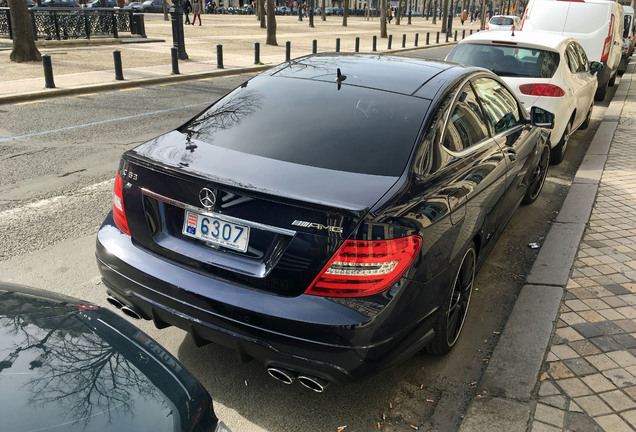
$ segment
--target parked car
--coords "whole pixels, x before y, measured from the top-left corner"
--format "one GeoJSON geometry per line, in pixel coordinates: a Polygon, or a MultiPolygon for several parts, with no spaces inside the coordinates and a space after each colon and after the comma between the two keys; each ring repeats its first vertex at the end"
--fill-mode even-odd
{"type": "Polygon", "coordinates": [[[617,72],[619,75],[623,75],[627,68],[629,60],[633,53],[635,41],[634,36],[634,9],[629,6],[623,6],[624,12],[624,19],[623,42],[621,60],[617,72]]]}
{"type": "Polygon", "coordinates": [[[585,129],[589,124],[594,104],[594,97],[597,87],[597,78],[593,75],[603,67],[599,62],[589,62],[581,45],[574,39],[552,33],[532,32],[491,31],[476,33],[459,42],[447,56],[445,60],[487,68],[501,77],[510,87],[526,107],[539,106],[555,114],[555,124],[551,134],[551,163],[557,164],[563,161],[570,135],[578,129],[585,129]]]}
{"type": "Polygon", "coordinates": [[[81,7],[78,1],[72,0],[42,0],[40,6],[33,6],[36,7],[50,7],[71,8],[77,8],[81,7]]]}
{"type": "Polygon", "coordinates": [[[519,17],[512,15],[494,15],[485,26],[485,30],[505,30],[520,29],[521,25],[521,20],[519,17]]]}
{"type": "Polygon", "coordinates": [[[152,12],[159,13],[163,12],[163,0],[145,0],[142,4],[137,6],[133,6],[133,12],[140,12],[145,13],[152,12]]]}
{"type": "Polygon", "coordinates": [[[87,2],[85,6],[87,8],[112,8],[117,7],[117,1],[115,0],[96,0],[91,2],[87,2]]]}
{"type": "Polygon", "coordinates": [[[291,14],[291,10],[289,7],[285,6],[277,6],[275,9],[275,14],[278,15],[289,15],[291,14]]]}
{"type": "Polygon", "coordinates": [[[132,10],[134,11],[135,6],[141,6],[142,3],[140,2],[130,2],[124,6],[124,9],[128,10],[132,10]]]}
{"type": "Polygon", "coordinates": [[[98,232],[96,257],[109,296],[160,327],[174,325],[188,330],[196,342],[212,341],[235,349],[240,357],[262,361],[270,375],[288,384],[295,380],[314,391],[323,391],[328,383],[356,380],[394,365],[425,347],[435,354],[447,353],[457,342],[469,307],[475,274],[520,202],[533,203],[541,191],[549,164],[548,132],[537,125],[552,126],[553,115],[533,106],[530,115],[503,81],[488,70],[437,61],[378,56],[329,53],[304,57],[282,64],[244,83],[180,127],[124,153],[116,176],[113,208],[98,232]],[[284,114],[288,127],[278,128],[270,120],[284,114]],[[307,117],[319,110],[322,122],[306,122],[307,117]]]}
{"type": "Polygon", "coordinates": [[[0,394],[0,410],[2,414],[2,429],[9,431],[62,430],[70,432],[111,431],[123,428],[128,430],[229,432],[228,428],[215,416],[210,395],[191,373],[181,363],[149,336],[122,318],[106,309],[90,303],[42,290],[0,282],[0,332],[0,378],[3,390],[0,394]]]}
{"type": "Polygon", "coordinates": [[[618,3],[613,1],[599,0],[530,0],[526,9],[522,22],[522,30],[535,32],[540,31],[547,31],[575,38],[584,49],[589,60],[601,62],[604,67],[597,75],[598,83],[595,99],[599,101],[603,100],[607,93],[607,88],[614,85],[621,57],[623,16],[623,7],[618,3]]]}

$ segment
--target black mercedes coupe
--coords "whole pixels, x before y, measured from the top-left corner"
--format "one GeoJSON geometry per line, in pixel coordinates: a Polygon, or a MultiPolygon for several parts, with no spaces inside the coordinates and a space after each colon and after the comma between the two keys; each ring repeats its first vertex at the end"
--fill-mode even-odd
{"type": "Polygon", "coordinates": [[[189,331],[196,344],[216,343],[235,349],[240,359],[258,359],[272,376],[288,384],[296,380],[314,391],[323,391],[328,383],[353,381],[392,366],[424,348],[435,354],[445,354],[457,343],[469,307],[475,274],[519,204],[535,202],[543,186],[549,163],[548,131],[555,116],[534,106],[529,114],[499,77],[486,70],[444,62],[373,55],[326,53],[299,58],[278,66],[240,85],[182,126],[124,153],[115,180],[113,211],[106,218],[97,237],[97,262],[111,302],[133,316],[153,320],[158,328],[174,325],[189,331]]]}

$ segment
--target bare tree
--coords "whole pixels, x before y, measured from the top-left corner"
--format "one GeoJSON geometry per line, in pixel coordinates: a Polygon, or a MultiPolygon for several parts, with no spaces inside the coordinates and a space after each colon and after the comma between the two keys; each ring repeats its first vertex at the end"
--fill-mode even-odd
{"type": "Polygon", "coordinates": [[[41,54],[35,45],[35,41],[32,29],[29,12],[25,1],[21,0],[9,0],[10,18],[11,18],[13,39],[13,49],[10,54],[10,60],[16,62],[41,61],[41,54]]]}
{"type": "Polygon", "coordinates": [[[484,30],[485,29],[486,11],[486,0],[482,0],[481,2],[480,17],[480,30],[484,30]]]}
{"type": "Polygon", "coordinates": [[[258,0],[258,7],[260,24],[260,28],[267,28],[266,24],[265,5],[265,0],[258,0]]]}
{"type": "Polygon", "coordinates": [[[435,0],[433,0],[432,5],[432,13],[433,17],[432,24],[436,24],[437,13],[437,9],[436,4],[437,6],[437,1],[435,0]]]}
{"type": "Polygon", "coordinates": [[[349,9],[349,0],[344,0],[343,3],[343,26],[347,26],[348,13],[349,9]]]}
{"type": "Polygon", "coordinates": [[[380,11],[381,9],[380,22],[380,32],[381,30],[380,37],[383,38],[388,38],[387,31],[387,5],[386,0],[380,0],[380,6],[381,4],[380,11]]]}
{"type": "Polygon", "coordinates": [[[449,0],[444,0],[441,4],[442,12],[442,18],[441,33],[444,34],[447,32],[448,13],[449,7],[449,0]]]}
{"type": "Polygon", "coordinates": [[[324,21],[326,21],[326,0],[322,0],[321,11],[321,19],[324,21]]]}
{"type": "Polygon", "coordinates": [[[277,46],[276,35],[276,30],[275,7],[275,0],[269,0],[266,2],[267,34],[266,45],[272,45],[277,46]]]}

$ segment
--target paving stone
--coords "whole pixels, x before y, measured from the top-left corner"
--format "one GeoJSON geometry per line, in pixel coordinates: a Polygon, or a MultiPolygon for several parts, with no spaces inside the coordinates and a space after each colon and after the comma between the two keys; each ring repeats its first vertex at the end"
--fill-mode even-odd
{"type": "MultiPolygon", "coordinates": [[[[578,413],[582,413],[584,412],[582,408],[572,400],[569,405],[569,411],[572,412],[578,413]]],[[[566,419],[568,415],[569,414],[566,414],[566,419]]]]}
{"type": "Polygon", "coordinates": [[[632,428],[616,414],[612,414],[607,416],[597,417],[594,420],[607,432],[633,432],[632,428]]]}
{"type": "Polygon", "coordinates": [[[630,409],[636,408],[636,403],[628,396],[623,392],[619,390],[615,390],[610,392],[602,393],[599,396],[613,409],[618,412],[630,409]]]}
{"type": "Polygon", "coordinates": [[[587,356],[601,353],[601,351],[593,344],[586,340],[582,340],[569,343],[569,346],[576,351],[579,355],[583,356],[587,356]]]}
{"type": "Polygon", "coordinates": [[[593,375],[589,375],[581,378],[585,383],[587,385],[596,393],[606,392],[612,390],[616,389],[616,386],[607,378],[601,374],[598,373],[593,375]]]}
{"type": "Polygon", "coordinates": [[[633,366],[636,365],[636,357],[630,353],[626,351],[617,351],[613,352],[609,352],[605,354],[620,366],[623,367],[633,366]]]}
{"type": "Polygon", "coordinates": [[[573,325],[572,328],[584,337],[586,338],[590,338],[604,335],[603,331],[598,325],[598,323],[591,323],[587,322],[587,323],[573,325]]]}
{"type": "Polygon", "coordinates": [[[610,358],[605,354],[600,354],[596,355],[592,355],[585,358],[592,364],[600,371],[608,370],[613,369],[619,366],[610,358]]]}
{"type": "Polygon", "coordinates": [[[617,341],[620,345],[627,349],[629,349],[636,348],[636,339],[633,335],[627,334],[617,334],[612,336],[613,339],[617,341]]]}
{"type": "Polygon", "coordinates": [[[574,312],[569,312],[571,313],[566,313],[561,315],[560,318],[562,320],[566,323],[571,326],[577,324],[581,324],[586,322],[586,320],[574,312]]]}
{"type": "Polygon", "coordinates": [[[531,432],[561,432],[563,428],[559,428],[552,426],[536,421],[532,424],[531,432]]]}
{"type": "Polygon", "coordinates": [[[611,321],[616,320],[620,320],[624,318],[626,318],[621,314],[613,309],[605,309],[603,310],[599,310],[598,313],[606,319],[611,321]]]}
{"type": "Polygon", "coordinates": [[[574,402],[582,408],[588,414],[593,417],[612,413],[612,409],[599,397],[595,395],[589,395],[587,396],[579,397],[574,399],[574,402]]]}
{"type": "Polygon", "coordinates": [[[616,385],[619,387],[624,387],[636,385],[636,378],[626,370],[621,368],[617,368],[619,369],[614,369],[603,371],[602,374],[612,381],[616,385]]]}
{"type": "Polygon", "coordinates": [[[633,387],[627,387],[623,388],[623,392],[624,390],[632,399],[636,400],[636,386],[631,386],[633,387]]]}
{"type": "Polygon", "coordinates": [[[554,362],[559,360],[557,356],[551,352],[549,352],[546,356],[546,362],[554,362]]]}
{"type": "Polygon", "coordinates": [[[596,311],[590,310],[586,311],[581,311],[577,313],[582,317],[582,318],[588,322],[593,323],[601,322],[606,321],[606,319],[596,311]]]}
{"type": "Polygon", "coordinates": [[[565,411],[551,406],[540,403],[538,403],[535,411],[534,418],[539,421],[554,426],[559,427],[563,427],[563,424],[565,415],[565,411]]]}
{"type": "Polygon", "coordinates": [[[636,429],[636,410],[630,410],[632,411],[628,411],[621,413],[622,418],[628,422],[632,427],[636,429]]]}
{"type": "Polygon", "coordinates": [[[575,376],[561,361],[556,361],[558,362],[553,362],[549,364],[548,372],[551,377],[556,380],[566,378],[570,378],[575,376]]]}
{"type": "Polygon", "coordinates": [[[550,396],[557,395],[561,394],[560,390],[551,382],[549,381],[546,381],[542,382],[538,392],[539,396],[550,396]]]}
{"type": "Polygon", "coordinates": [[[580,432],[603,432],[603,430],[589,415],[582,413],[569,412],[566,418],[567,423],[566,428],[567,431],[580,432]]]}
{"type": "Polygon", "coordinates": [[[579,357],[575,358],[564,360],[564,364],[577,376],[584,376],[588,375],[593,374],[597,372],[596,368],[584,359],[579,357]]]}
{"type": "Polygon", "coordinates": [[[608,284],[610,285],[606,285],[603,287],[612,293],[612,294],[617,295],[629,294],[631,292],[620,284],[608,284]]]}
{"type": "Polygon", "coordinates": [[[556,381],[557,385],[566,393],[571,397],[574,398],[591,394],[592,390],[579,378],[567,378],[560,380],[556,381]]]}
{"type": "Polygon", "coordinates": [[[610,307],[615,309],[623,307],[625,307],[628,305],[623,300],[618,297],[607,297],[603,299],[610,307]]]}
{"type": "Polygon", "coordinates": [[[553,353],[560,359],[563,360],[579,357],[578,353],[567,345],[565,344],[558,345],[552,346],[551,351],[553,353]]]}
{"type": "Polygon", "coordinates": [[[555,333],[564,340],[568,342],[571,342],[581,340],[585,338],[578,332],[574,329],[570,327],[565,327],[567,328],[557,329],[555,333]]]}
{"type": "Polygon", "coordinates": [[[577,298],[583,300],[583,299],[587,299],[596,298],[596,295],[590,291],[586,288],[582,287],[577,287],[579,288],[568,288],[568,292],[575,296],[577,298]]]}
{"type": "Polygon", "coordinates": [[[602,331],[604,335],[612,335],[616,334],[623,333],[623,331],[619,326],[614,323],[610,321],[605,321],[601,322],[598,322],[594,324],[602,331]]]}
{"type": "MultiPolygon", "coordinates": [[[[636,323],[631,319],[625,319],[623,320],[614,321],[614,323],[623,329],[626,333],[636,333],[636,323]]],[[[625,309],[629,309],[631,315],[632,311],[634,314],[633,319],[636,318],[636,308],[630,307],[628,308],[620,308],[619,311],[625,309]]],[[[626,318],[632,318],[630,315],[626,318]]],[[[626,315],[621,312],[622,315],[626,315]]]]}
{"type": "Polygon", "coordinates": [[[594,310],[598,310],[607,309],[610,307],[604,301],[596,298],[592,298],[590,299],[586,299],[582,300],[584,304],[586,304],[590,308],[594,310]]]}
{"type": "Polygon", "coordinates": [[[602,336],[598,337],[589,339],[591,343],[597,346],[601,351],[606,352],[616,351],[624,348],[623,346],[610,336],[602,336]]]}
{"type": "Polygon", "coordinates": [[[588,305],[581,300],[575,299],[577,300],[571,300],[565,301],[565,304],[572,310],[576,312],[578,312],[591,309],[588,305]]]}

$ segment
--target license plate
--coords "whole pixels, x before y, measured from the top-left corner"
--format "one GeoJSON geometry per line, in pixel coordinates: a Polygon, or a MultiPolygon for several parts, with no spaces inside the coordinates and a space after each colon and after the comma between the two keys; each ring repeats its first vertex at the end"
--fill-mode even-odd
{"type": "Polygon", "coordinates": [[[200,214],[185,210],[185,216],[182,234],[221,246],[243,252],[247,251],[250,230],[249,227],[229,222],[210,216],[200,214]]]}

